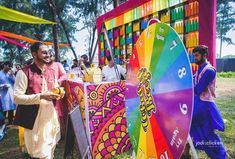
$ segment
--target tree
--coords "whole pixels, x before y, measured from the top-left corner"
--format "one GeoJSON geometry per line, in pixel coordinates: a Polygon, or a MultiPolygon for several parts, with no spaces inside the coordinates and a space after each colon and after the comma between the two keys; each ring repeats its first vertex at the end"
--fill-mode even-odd
{"type": "MultiPolygon", "coordinates": [[[[53,36],[54,45],[55,57],[55,61],[60,61],[59,53],[58,38],[58,33],[57,24],[52,26],[53,36]]],[[[55,4],[53,0],[47,0],[48,7],[51,12],[52,17],[54,22],[58,23],[57,18],[57,10],[55,4]]]]}
{"type": "Polygon", "coordinates": [[[121,4],[127,1],[128,0],[113,0],[113,8],[115,8],[121,4]]]}
{"type": "Polygon", "coordinates": [[[233,6],[231,5],[234,5],[235,0],[217,0],[217,34],[217,38],[220,39],[220,49],[219,56],[221,59],[222,49],[222,42],[226,42],[229,45],[234,45],[234,43],[231,38],[228,37],[227,34],[230,30],[234,30],[235,22],[235,11],[233,6]]]}
{"type": "Polygon", "coordinates": [[[224,58],[235,58],[235,55],[230,54],[232,55],[228,55],[221,57],[224,58]]]}
{"type": "Polygon", "coordinates": [[[96,18],[102,14],[107,12],[108,10],[112,9],[112,5],[113,1],[111,0],[87,0],[83,1],[71,0],[70,2],[69,0],[69,5],[74,7],[73,14],[77,16],[82,22],[83,23],[83,27],[80,29],[79,30],[87,29],[88,33],[89,33],[88,38],[88,48],[87,50],[90,62],[92,62],[95,54],[94,48],[95,50],[95,45],[98,45],[95,43],[96,27],[96,18]]]}
{"type": "MultiPolygon", "coordinates": [[[[50,25],[36,25],[26,24],[0,20],[0,30],[8,31],[13,33],[22,35],[30,38],[35,39],[42,41],[53,41],[52,34],[52,29],[50,25]]],[[[47,4],[47,0],[21,0],[13,1],[1,0],[0,5],[20,11],[49,20],[52,20],[52,16],[47,4]]],[[[57,0],[56,6],[58,10],[58,12],[64,20],[64,24],[68,29],[67,34],[71,39],[75,40],[74,34],[77,30],[76,25],[79,19],[68,13],[69,7],[67,4],[67,0],[57,0]]],[[[21,63],[27,60],[30,56],[29,50],[26,50],[16,46],[0,40],[0,49],[2,48],[4,51],[4,60],[14,60],[21,63]],[[20,55],[23,58],[19,58],[20,55]]],[[[58,32],[60,33],[58,38],[60,43],[67,43],[67,39],[62,26],[59,22],[58,25],[58,32]]],[[[69,48],[61,47],[60,52],[63,57],[69,48]]],[[[21,43],[25,43],[22,40],[21,43]]]]}
{"type": "MultiPolygon", "coordinates": [[[[47,1],[54,2],[53,6],[56,10],[58,20],[58,31],[59,35],[58,39],[59,43],[67,43],[65,42],[71,43],[71,41],[76,41],[74,36],[75,32],[80,30],[87,29],[88,33],[88,47],[87,51],[89,56],[90,62],[92,62],[95,53],[94,49],[96,33],[96,18],[110,9],[112,9],[112,0],[83,0],[81,1],[73,0],[19,0],[15,1],[1,0],[0,5],[14,9],[20,11],[49,20],[54,19],[49,9],[47,1]],[[79,23],[83,23],[83,27],[78,29],[75,24],[79,23]]],[[[52,28],[47,25],[34,25],[4,21],[0,21],[0,29],[6,31],[12,32],[18,34],[42,41],[52,41],[52,28]]],[[[15,46],[2,41],[0,41],[0,48],[5,49],[4,53],[6,59],[15,59],[18,63],[19,59],[15,56],[20,56],[26,53],[24,52],[29,52],[15,46]]],[[[68,48],[60,48],[60,52],[63,57],[68,48]]],[[[74,53],[76,59],[76,54],[72,46],[70,47],[74,53]]]]}

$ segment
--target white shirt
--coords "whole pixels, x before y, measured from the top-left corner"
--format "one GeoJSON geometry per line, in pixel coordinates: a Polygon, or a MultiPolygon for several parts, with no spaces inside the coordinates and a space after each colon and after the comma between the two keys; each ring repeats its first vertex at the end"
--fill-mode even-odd
{"type": "MultiPolygon", "coordinates": [[[[53,158],[53,153],[56,143],[59,141],[60,137],[60,127],[58,118],[57,113],[54,106],[52,101],[48,101],[41,99],[40,98],[40,94],[35,94],[27,95],[25,94],[27,87],[28,83],[28,79],[24,72],[21,70],[17,73],[16,78],[16,80],[14,86],[14,99],[17,105],[18,104],[22,104],[26,105],[35,104],[39,104],[39,108],[37,118],[36,118],[34,126],[32,130],[28,129],[24,129],[24,139],[26,148],[31,157],[42,158],[46,158],[50,159],[53,158]]],[[[47,90],[47,84],[45,80],[45,78],[43,78],[42,92],[48,91],[47,90]]]]}
{"type": "MultiPolygon", "coordinates": [[[[121,79],[118,79],[115,71],[114,66],[111,68],[107,65],[103,68],[102,73],[105,79],[103,80],[108,81],[118,81],[121,79]]],[[[122,67],[119,65],[117,65],[118,71],[119,71],[119,75],[123,75],[125,78],[126,69],[122,67]]]]}

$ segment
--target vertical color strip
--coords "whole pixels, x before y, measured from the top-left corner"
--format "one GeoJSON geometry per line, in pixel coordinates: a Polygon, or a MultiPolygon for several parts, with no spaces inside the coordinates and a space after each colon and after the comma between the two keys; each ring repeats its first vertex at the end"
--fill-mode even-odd
{"type": "Polygon", "coordinates": [[[140,135],[139,139],[138,146],[137,158],[142,159],[147,159],[147,139],[146,132],[144,132],[142,125],[140,128],[140,135]]]}
{"type": "Polygon", "coordinates": [[[155,35],[156,25],[151,25],[143,32],[145,33],[143,33],[145,37],[144,36],[145,44],[144,56],[145,58],[145,67],[148,68],[150,67],[150,63],[152,58],[153,44],[154,38],[155,40],[155,35]]]}
{"type": "Polygon", "coordinates": [[[159,159],[164,158],[160,156],[164,156],[165,159],[168,157],[168,159],[173,159],[173,157],[172,153],[171,153],[164,136],[154,116],[153,115],[150,119],[151,127],[152,125],[152,131],[154,135],[155,133],[154,138],[157,154],[159,159]]]}
{"type": "Polygon", "coordinates": [[[154,135],[152,131],[152,127],[150,123],[147,131],[147,138],[148,136],[147,143],[147,150],[148,154],[147,157],[148,159],[151,158],[155,158],[157,155],[156,149],[155,145],[154,140],[153,134],[154,135]]]}

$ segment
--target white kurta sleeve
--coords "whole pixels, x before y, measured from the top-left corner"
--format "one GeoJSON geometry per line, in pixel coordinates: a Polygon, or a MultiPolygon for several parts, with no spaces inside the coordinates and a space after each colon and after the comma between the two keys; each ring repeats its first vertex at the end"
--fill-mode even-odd
{"type": "Polygon", "coordinates": [[[20,104],[26,105],[39,104],[40,102],[40,94],[38,93],[39,94],[35,94],[27,95],[25,94],[27,89],[28,83],[28,79],[24,72],[21,70],[19,70],[16,76],[16,78],[14,86],[14,100],[17,105],[20,104]]]}
{"type": "Polygon", "coordinates": [[[119,65],[117,65],[118,67],[118,69],[121,75],[122,74],[124,77],[126,73],[126,69],[119,65]]]}
{"type": "Polygon", "coordinates": [[[102,77],[105,82],[107,79],[107,66],[104,66],[102,70],[102,77]]]}

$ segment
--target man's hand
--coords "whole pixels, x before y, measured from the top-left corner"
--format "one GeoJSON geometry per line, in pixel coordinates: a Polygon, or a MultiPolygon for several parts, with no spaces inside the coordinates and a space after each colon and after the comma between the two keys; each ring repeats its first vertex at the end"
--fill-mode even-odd
{"type": "Polygon", "coordinates": [[[60,95],[54,93],[49,91],[48,91],[46,92],[45,92],[41,94],[40,95],[40,99],[42,99],[46,100],[51,101],[55,99],[60,99],[60,95]]]}

